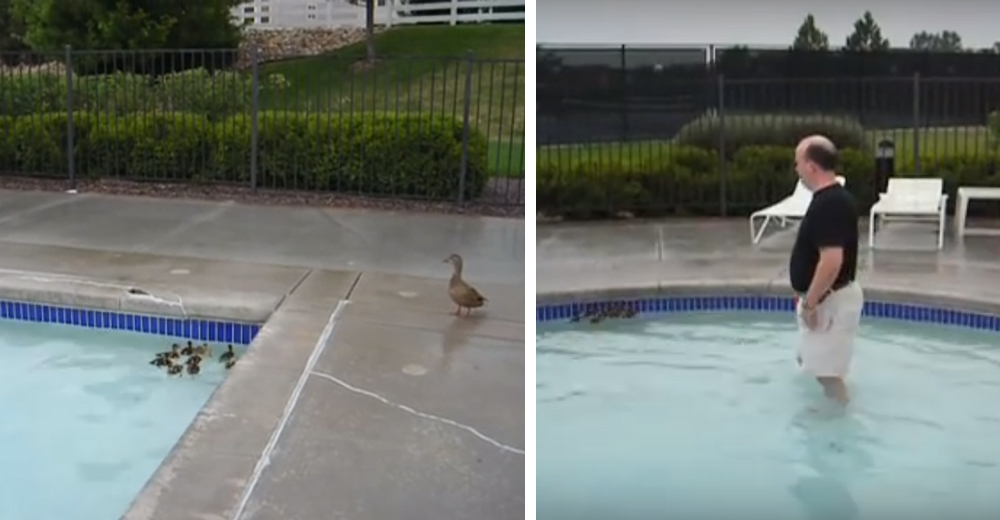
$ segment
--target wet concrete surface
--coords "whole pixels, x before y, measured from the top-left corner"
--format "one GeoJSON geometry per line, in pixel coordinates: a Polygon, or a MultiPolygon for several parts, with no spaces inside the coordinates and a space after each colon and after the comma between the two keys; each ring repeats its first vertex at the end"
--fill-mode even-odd
{"type": "Polygon", "coordinates": [[[227,203],[24,192],[0,192],[0,292],[34,297],[79,299],[95,291],[114,295],[136,286],[210,316],[258,315],[268,319],[254,343],[242,357],[125,515],[127,519],[454,519],[511,519],[524,517],[524,228],[522,220],[305,208],[254,207],[227,203]],[[466,278],[490,298],[488,306],[469,317],[454,317],[445,282],[451,271],[441,260],[453,251],[465,256],[466,278]]]}
{"type": "Polygon", "coordinates": [[[523,220],[497,218],[303,207],[299,208],[255,206],[205,201],[165,200],[135,197],[113,197],[94,194],[74,194],[0,191],[0,242],[216,260],[278,266],[374,271],[445,279],[449,273],[441,268],[440,261],[452,251],[463,255],[470,270],[475,269],[477,280],[523,284],[524,232],[523,220]]]}
{"type": "MultiPolygon", "coordinates": [[[[648,289],[653,287],[704,283],[765,284],[778,290],[789,287],[786,267],[796,228],[779,229],[768,235],[757,245],[751,244],[747,219],[674,220],[577,224],[555,224],[538,226],[536,238],[536,262],[537,294],[542,295],[614,289],[648,289]]],[[[935,224],[890,222],[878,234],[877,250],[867,248],[867,222],[860,222],[860,279],[868,287],[930,294],[980,302],[1000,302],[1000,237],[980,236],[957,237],[950,217],[946,229],[945,247],[940,251],[935,248],[935,224]]],[[[997,227],[1000,221],[970,221],[970,226],[997,227]]]]}

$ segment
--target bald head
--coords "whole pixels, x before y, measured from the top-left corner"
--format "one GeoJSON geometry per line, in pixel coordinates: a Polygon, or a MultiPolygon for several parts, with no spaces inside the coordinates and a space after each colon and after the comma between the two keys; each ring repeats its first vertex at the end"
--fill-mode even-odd
{"type": "Polygon", "coordinates": [[[817,189],[834,181],[838,158],[836,147],[830,139],[821,135],[812,135],[800,141],[795,152],[796,171],[804,184],[811,189],[817,189]]]}
{"type": "Polygon", "coordinates": [[[799,144],[799,148],[814,146],[820,147],[830,152],[834,153],[836,152],[836,148],[833,142],[825,136],[816,134],[809,136],[801,140],[799,144]]]}
{"type": "Polygon", "coordinates": [[[796,149],[796,159],[797,163],[802,160],[813,165],[822,173],[828,173],[832,175],[837,166],[837,149],[833,142],[828,138],[822,135],[812,135],[801,140],[796,149]]]}

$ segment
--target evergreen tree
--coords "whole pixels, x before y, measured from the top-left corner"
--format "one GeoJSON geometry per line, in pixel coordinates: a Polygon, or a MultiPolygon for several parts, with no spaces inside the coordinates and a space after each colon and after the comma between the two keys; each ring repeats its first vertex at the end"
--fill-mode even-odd
{"type": "Polygon", "coordinates": [[[939,52],[959,52],[963,50],[962,41],[960,36],[956,32],[946,30],[939,33],[931,33],[927,31],[922,31],[915,34],[910,41],[910,48],[916,50],[939,52]]]}
{"type": "Polygon", "coordinates": [[[808,14],[799,29],[792,45],[792,49],[796,50],[817,51],[823,51],[828,50],[829,46],[828,36],[816,26],[816,22],[813,14],[808,14]]]}
{"type": "Polygon", "coordinates": [[[872,51],[887,50],[890,46],[890,42],[882,36],[881,30],[870,11],[866,11],[862,17],[855,22],[854,27],[854,32],[846,38],[845,46],[845,50],[854,51],[872,51]]]}

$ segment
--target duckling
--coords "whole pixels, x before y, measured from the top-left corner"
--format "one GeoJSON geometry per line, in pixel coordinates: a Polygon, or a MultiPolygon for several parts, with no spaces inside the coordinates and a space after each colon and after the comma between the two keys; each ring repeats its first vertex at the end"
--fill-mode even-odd
{"type": "Polygon", "coordinates": [[[225,365],[225,369],[228,370],[232,368],[236,363],[236,359],[235,357],[227,361],[225,365]]]}
{"type": "Polygon", "coordinates": [[[168,366],[167,373],[172,376],[176,376],[181,374],[183,370],[183,366],[178,364],[172,364],[168,366]]]}
{"type": "Polygon", "coordinates": [[[212,357],[212,349],[208,343],[204,343],[203,345],[194,347],[192,353],[200,356],[208,358],[212,357]]]}
{"type": "Polygon", "coordinates": [[[190,367],[192,365],[199,365],[203,358],[197,354],[193,354],[195,355],[190,356],[185,362],[186,365],[190,367]]]}
{"type": "Polygon", "coordinates": [[[587,309],[587,315],[590,323],[595,324],[599,323],[610,317],[607,309],[596,305],[587,309]]]}
{"type": "Polygon", "coordinates": [[[232,344],[229,344],[226,351],[219,356],[219,362],[227,362],[231,360],[235,361],[235,353],[232,344]]]}
{"type": "Polygon", "coordinates": [[[180,347],[177,343],[172,345],[171,350],[167,353],[167,357],[173,359],[177,359],[181,356],[180,347]]]}
{"type": "Polygon", "coordinates": [[[180,350],[180,354],[185,356],[189,356],[193,353],[194,349],[194,347],[193,343],[189,340],[184,348],[180,350]]]}
{"type": "Polygon", "coordinates": [[[150,364],[154,364],[158,363],[157,359],[167,359],[173,357],[173,353],[177,350],[177,344],[174,344],[171,349],[172,350],[163,351],[156,353],[153,361],[150,362],[150,364]]]}
{"type": "Polygon", "coordinates": [[[466,315],[470,314],[474,308],[478,308],[483,307],[488,300],[473,287],[462,279],[463,259],[457,254],[453,253],[442,262],[447,263],[451,263],[453,267],[453,274],[449,281],[448,290],[448,294],[457,306],[455,315],[460,315],[463,308],[467,309],[466,315]]]}
{"type": "Polygon", "coordinates": [[[196,375],[200,373],[200,363],[192,363],[188,362],[187,365],[187,373],[192,376],[196,375]]]}
{"type": "Polygon", "coordinates": [[[158,353],[154,359],[149,362],[149,364],[158,367],[162,367],[166,366],[170,363],[170,359],[166,355],[166,353],[158,353]]]}

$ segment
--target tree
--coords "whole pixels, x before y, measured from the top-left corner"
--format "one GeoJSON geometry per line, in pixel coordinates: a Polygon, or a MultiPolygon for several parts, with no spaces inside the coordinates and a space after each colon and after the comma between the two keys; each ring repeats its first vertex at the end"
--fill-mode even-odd
{"type": "Polygon", "coordinates": [[[910,48],[916,50],[935,52],[961,52],[963,49],[961,37],[956,32],[946,30],[939,33],[931,33],[926,31],[922,31],[914,34],[910,41],[910,48]]]}
{"type": "Polygon", "coordinates": [[[828,36],[816,26],[816,22],[813,15],[809,13],[800,27],[792,45],[792,49],[796,50],[817,51],[823,51],[828,50],[829,46],[828,36]]]}
{"type": "Polygon", "coordinates": [[[26,42],[35,50],[53,50],[69,45],[79,49],[108,50],[199,48],[235,48],[241,39],[240,29],[233,22],[231,9],[239,4],[238,0],[11,0],[13,18],[24,25],[26,42]]]}
{"type": "Polygon", "coordinates": [[[24,29],[21,23],[12,15],[11,4],[11,0],[0,0],[0,49],[3,53],[0,58],[4,64],[11,65],[16,65],[25,61],[29,57],[22,54],[30,48],[23,42],[24,29]]]}
{"type": "Polygon", "coordinates": [[[366,0],[366,4],[365,8],[366,14],[366,58],[369,63],[374,63],[376,59],[376,51],[374,37],[375,6],[376,0],[366,0]]]}
{"type": "Polygon", "coordinates": [[[845,46],[845,50],[856,51],[870,51],[887,50],[890,46],[890,42],[882,36],[881,30],[870,11],[866,11],[862,17],[855,22],[854,27],[854,32],[846,38],[845,46]]]}
{"type": "Polygon", "coordinates": [[[365,12],[365,22],[366,64],[373,65],[377,58],[375,43],[375,4],[377,0],[347,0],[350,5],[358,6],[360,2],[364,2],[365,12]]]}

